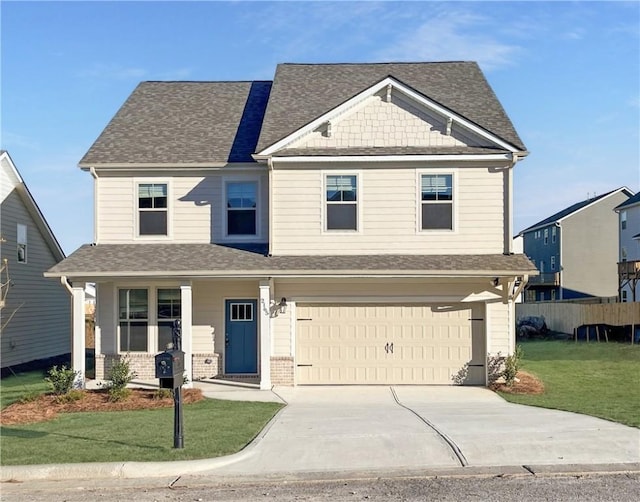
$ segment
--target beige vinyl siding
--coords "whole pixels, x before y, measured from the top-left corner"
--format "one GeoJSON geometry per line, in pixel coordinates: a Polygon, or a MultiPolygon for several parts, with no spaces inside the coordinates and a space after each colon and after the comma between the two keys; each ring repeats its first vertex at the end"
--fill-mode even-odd
{"type": "MultiPolygon", "coordinates": [[[[34,218],[25,205],[24,199],[14,189],[5,196],[0,209],[1,219],[1,235],[7,241],[1,244],[1,259],[7,258],[12,286],[9,290],[1,315],[3,324],[11,317],[10,321],[2,331],[0,352],[2,368],[43,358],[70,353],[71,349],[71,299],[68,292],[57,279],[45,279],[43,273],[56,264],[57,260],[39,230],[34,218]],[[27,228],[27,263],[17,263],[17,224],[24,224],[27,228]]],[[[2,173],[2,185],[8,185],[9,181],[2,173]]]]}
{"type": "Polygon", "coordinates": [[[110,282],[96,283],[96,332],[100,331],[100,339],[101,353],[106,354],[113,354],[117,353],[117,337],[116,337],[118,321],[117,306],[117,294],[114,284],[110,282]]]}
{"type": "Polygon", "coordinates": [[[260,191],[258,199],[259,235],[251,241],[267,242],[268,236],[268,180],[265,174],[228,172],[203,176],[189,176],[176,172],[152,172],[146,177],[137,176],[133,173],[118,175],[99,173],[97,195],[98,243],[165,242],[198,243],[233,241],[239,239],[229,238],[224,235],[224,221],[226,217],[223,184],[225,180],[259,180],[260,191]],[[168,183],[168,237],[137,237],[137,223],[138,215],[136,185],[145,182],[168,183]]]}
{"type": "Polygon", "coordinates": [[[273,173],[273,223],[272,253],[285,255],[318,254],[424,253],[429,254],[498,253],[503,252],[504,192],[503,173],[484,167],[443,167],[437,170],[395,167],[385,168],[340,169],[334,165],[322,171],[298,169],[276,169],[273,173]],[[324,188],[324,175],[333,174],[357,174],[359,178],[358,208],[360,216],[358,232],[325,231],[324,214],[325,199],[324,188]],[[429,174],[454,172],[454,231],[422,231],[420,227],[420,173],[429,174]]]}
{"type": "Polygon", "coordinates": [[[561,284],[563,288],[594,296],[607,297],[618,296],[618,287],[617,262],[619,258],[618,239],[619,215],[612,209],[629,198],[619,191],[581,210],[561,221],[561,284]]]}
{"type": "Polygon", "coordinates": [[[513,315],[509,316],[509,308],[513,310],[513,306],[510,307],[509,304],[501,302],[492,302],[486,304],[486,314],[488,330],[487,335],[488,338],[487,349],[489,353],[495,355],[499,353],[504,356],[511,354],[513,345],[513,341],[509,338],[513,337],[513,329],[509,324],[515,322],[513,315]]]}

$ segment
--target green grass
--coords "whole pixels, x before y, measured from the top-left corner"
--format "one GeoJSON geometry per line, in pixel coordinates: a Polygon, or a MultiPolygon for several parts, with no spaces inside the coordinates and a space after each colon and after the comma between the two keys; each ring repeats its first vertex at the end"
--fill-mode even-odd
{"type": "Polygon", "coordinates": [[[14,402],[26,397],[38,395],[46,392],[50,390],[50,386],[44,380],[45,375],[40,371],[30,371],[32,372],[21,373],[4,378],[0,382],[0,408],[3,408],[14,402]]]}
{"type": "Polygon", "coordinates": [[[184,449],[173,449],[173,408],[120,412],[62,414],[53,421],[0,427],[2,457],[1,465],[12,465],[60,463],[132,461],[165,461],[210,458],[234,453],[240,450],[256,436],[282,405],[273,403],[226,401],[207,399],[184,407],[184,449]]]}
{"type": "Polygon", "coordinates": [[[606,419],[640,428],[640,345],[612,343],[596,343],[553,341],[536,341],[521,343],[524,353],[521,364],[521,369],[533,374],[542,380],[545,386],[545,393],[541,395],[516,395],[500,393],[506,400],[516,403],[576,412],[606,419]]]}

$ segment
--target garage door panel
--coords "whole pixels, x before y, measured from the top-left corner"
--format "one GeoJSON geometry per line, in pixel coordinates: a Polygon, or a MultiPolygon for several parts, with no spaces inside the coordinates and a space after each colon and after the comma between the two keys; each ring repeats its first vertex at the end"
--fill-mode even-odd
{"type": "MultiPolygon", "coordinates": [[[[308,304],[298,306],[297,341],[296,361],[298,365],[296,383],[339,384],[377,383],[381,384],[422,383],[452,384],[451,377],[467,364],[484,364],[485,348],[483,322],[471,321],[482,315],[482,305],[435,306],[431,305],[396,305],[386,304],[346,305],[308,304]]],[[[484,368],[470,368],[467,383],[484,384],[484,368]]]]}

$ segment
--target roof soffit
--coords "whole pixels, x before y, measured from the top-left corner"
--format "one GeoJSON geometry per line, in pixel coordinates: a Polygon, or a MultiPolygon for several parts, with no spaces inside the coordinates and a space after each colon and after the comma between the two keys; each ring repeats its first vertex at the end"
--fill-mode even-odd
{"type": "Polygon", "coordinates": [[[477,137],[480,141],[511,152],[519,152],[517,148],[459,114],[458,114],[415,90],[391,76],[388,76],[313,120],[302,127],[256,154],[255,158],[268,157],[281,150],[301,143],[307,135],[321,128],[326,128],[328,123],[340,121],[346,116],[355,112],[368,104],[370,98],[378,94],[382,95],[384,99],[389,99],[392,92],[397,94],[401,99],[426,112],[439,118],[446,124],[449,131],[453,128],[462,128],[467,136],[477,137]]]}

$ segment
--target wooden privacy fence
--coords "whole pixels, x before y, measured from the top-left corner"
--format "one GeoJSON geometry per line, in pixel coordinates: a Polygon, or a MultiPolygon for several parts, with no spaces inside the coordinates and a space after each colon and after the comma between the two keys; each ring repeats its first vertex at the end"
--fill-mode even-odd
{"type": "Polygon", "coordinates": [[[543,316],[549,329],[554,331],[571,334],[580,326],[604,324],[614,326],[640,326],[640,302],[620,303],[585,304],[558,302],[536,302],[516,304],[516,319],[531,316],[543,316]]]}

